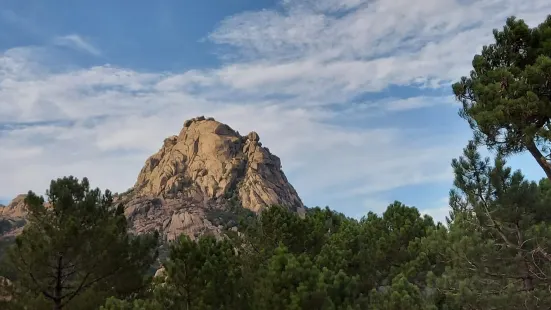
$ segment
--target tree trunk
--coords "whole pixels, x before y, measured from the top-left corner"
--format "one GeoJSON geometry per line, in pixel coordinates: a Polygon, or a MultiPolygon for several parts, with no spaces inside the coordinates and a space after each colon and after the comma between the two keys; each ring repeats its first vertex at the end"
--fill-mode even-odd
{"type": "Polygon", "coordinates": [[[61,300],[62,292],[62,272],[63,256],[59,254],[58,259],[57,269],[56,276],[56,284],[54,292],[54,310],[61,310],[62,308],[62,298],[61,300]]]}
{"type": "Polygon", "coordinates": [[[541,152],[533,141],[531,141],[527,146],[528,150],[540,166],[544,171],[548,179],[551,181],[551,165],[545,158],[541,152]]]}
{"type": "Polygon", "coordinates": [[[523,255],[519,252],[517,255],[520,264],[519,269],[520,269],[523,282],[523,289],[526,291],[532,291],[534,288],[533,279],[530,273],[528,263],[523,255]]]}

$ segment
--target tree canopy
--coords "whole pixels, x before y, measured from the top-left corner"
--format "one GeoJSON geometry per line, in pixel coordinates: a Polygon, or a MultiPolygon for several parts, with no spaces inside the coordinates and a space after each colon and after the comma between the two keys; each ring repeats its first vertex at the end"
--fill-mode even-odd
{"type": "MultiPolygon", "coordinates": [[[[130,236],[127,232],[127,226],[122,207],[114,207],[110,191],[102,192],[98,189],[91,189],[87,178],[80,181],[72,176],[52,181],[47,194],[47,200],[29,191],[25,201],[28,209],[27,224],[8,253],[9,259],[17,275],[18,290],[14,292],[16,297],[20,294],[40,298],[44,304],[53,304],[55,309],[70,308],[75,299],[84,298],[93,310],[94,297],[109,296],[125,297],[137,292],[144,286],[143,275],[156,258],[157,236],[130,236]]],[[[83,309],[82,304],[73,308],[83,309]]]]}
{"type": "Polygon", "coordinates": [[[528,151],[548,176],[551,180],[551,22],[551,14],[545,21],[536,27],[530,28],[523,20],[510,17],[501,31],[496,29],[493,33],[496,42],[483,47],[482,52],[474,56],[472,63],[473,69],[468,77],[464,76],[461,80],[453,85],[453,90],[457,98],[463,105],[460,115],[468,121],[475,134],[476,140],[493,149],[497,150],[503,155],[508,155],[528,151]]]}

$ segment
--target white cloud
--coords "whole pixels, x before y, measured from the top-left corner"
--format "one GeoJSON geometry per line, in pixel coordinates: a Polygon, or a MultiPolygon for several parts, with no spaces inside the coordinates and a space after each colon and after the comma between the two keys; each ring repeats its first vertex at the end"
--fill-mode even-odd
{"type": "Polygon", "coordinates": [[[485,44],[490,42],[493,28],[502,27],[504,20],[510,15],[526,16],[531,24],[541,22],[551,7],[549,1],[539,0],[527,1],[525,5],[515,0],[474,1],[444,0],[425,0],[416,2],[414,6],[408,0],[386,1],[292,1],[288,0],[282,11],[268,10],[257,12],[248,12],[227,18],[210,36],[213,41],[232,47],[234,58],[242,61],[222,71],[223,76],[231,86],[241,88],[254,87],[270,93],[275,89],[283,89],[289,94],[305,96],[318,101],[325,98],[329,101],[367,91],[379,91],[390,84],[407,85],[413,83],[424,83],[428,86],[440,85],[468,73],[473,55],[485,44]],[[333,14],[335,8],[350,8],[343,14],[333,14]],[[309,91],[313,85],[319,86],[314,93],[309,91]]]}
{"type": "MultiPolygon", "coordinates": [[[[225,19],[209,38],[232,49],[221,68],[168,73],[141,72],[126,68],[103,66],[64,72],[53,72],[36,58],[37,53],[25,48],[10,49],[0,56],[0,170],[9,177],[0,178],[0,197],[9,197],[30,189],[42,191],[52,178],[68,174],[89,177],[94,184],[120,192],[132,185],[145,159],[159,148],[164,138],[179,132],[184,120],[199,115],[212,116],[244,133],[254,130],[260,134],[262,142],[282,158],[283,168],[308,205],[309,197],[322,196],[363,201],[382,192],[409,185],[450,180],[449,160],[459,154],[469,133],[450,128],[448,132],[434,132],[428,119],[424,128],[413,128],[406,122],[400,125],[371,125],[370,120],[389,121],[395,112],[437,105],[451,105],[449,96],[430,97],[425,95],[403,99],[369,100],[358,106],[349,101],[368,92],[378,92],[393,84],[416,87],[448,87],[448,82],[468,73],[472,57],[482,45],[490,42],[491,29],[500,26],[508,15],[513,13],[539,22],[551,5],[542,0],[531,0],[532,7],[512,0],[474,1],[424,0],[412,6],[410,1],[385,1],[333,0],[313,1],[285,0],[280,11],[247,12],[225,19]],[[34,126],[22,126],[31,122],[41,122],[34,126]]],[[[96,55],[101,52],[75,34],[57,41],[96,55]]]]}
{"type": "Polygon", "coordinates": [[[101,55],[101,50],[96,47],[92,44],[80,36],[75,34],[69,34],[71,35],[60,36],[56,37],[53,42],[55,45],[68,47],[82,51],[86,52],[95,56],[101,55]]]}

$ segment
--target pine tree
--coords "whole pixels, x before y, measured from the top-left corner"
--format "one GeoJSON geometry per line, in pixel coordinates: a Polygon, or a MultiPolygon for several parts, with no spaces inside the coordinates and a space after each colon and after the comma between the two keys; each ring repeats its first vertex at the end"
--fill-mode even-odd
{"type": "Polygon", "coordinates": [[[53,305],[55,309],[73,308],[78,309],[96,308],[103,303],[103,296],[129,297],[144,287],[144,274],[156,257],[157,236],[128,236],[127,225],[122,206],[114,207],[111,194],[108,190],[103,193],[98,189],[91,189],[88,181],[85,177],[81,182],[73,177],[65,177],[51,182],[50,188],[47,192],[48,201],[32,192],[28,194],[25,200],[28,210],[28,223],[21,235],[17,237],[15,246],[8,253],[16,271],[19,296],[15,296],[16,301],[24,304],[32,299],[41,298],[44,303],[53,305]]]}
{"type": "Polygon", "coordinates": [[[242,285],[241,267],[239,254],[228,240],[217,240],[211,236],[204,236],[195,241],[183,235],[170,247],[170,254],[166,264],[166,281],[158,286],[155,298],[163,309],[202,310],[246,309],[246,302],[242,285]]]}
{"type": "Polygon", "coordinates": [[[475,56],[472,62],[473,68],[469,77],[462,77],[460,81],[452,86],[457,99],[464,105],[459,114],[468,121],[474,132],[476,140],[505,155],[528,151],[541,167],[549,179],[551,179],[551,23],[551,14],[543,23],[534,28],[529,28],[523,20],[518,20],[513,17],[508,19],[502,31],[494,30],[495,43],[483,47],[481,54],[475,56]]]}
{"type": "Polygon", "coordinates": [[[366,300],[360,292],[358,284],[358,277],[350,277],[342,271],[336,273],[326,268],[320,268],[313,263],[307,254],[292,254],[282,245],[276,249],[268,263],[268,267],[261,272],[255,287],[253,309],[264,310],[283,310],[292,309],[299,310],[303,309],[340,310],[363,309],[366,300]]]}
{"type": "Polygon", "coordinates": [[[368,294],[374,289],[390,285],[393,278],[397,275],[402,273],[418,285],[424,286],[426,274],[432,270],[437,260],[433,254],[426,254],[421,242],[423,238],[436,228],[430,217],[421,217],[417,209],[406,206],[399,202],[395,202],[389,206],[381,217],[371,212],[359,222],[350,221],[341,225],[341,229],[332,235],[316,259],[317,263],[336,272],[342,269],[349,275],[359,274],[363,294],[368,294]]]}
{"type": "Polygon", "coordinates": [[[437,310],[437,309],[433,302],[423,294],[419,287],[408,281],[407,277],[402,274],[400,274],[393,278],[391,286],[378,290],[373,290],[370,295],[369,309],[378,310],[407,310],[411,309],[426,310],[437,310]]]}
{"type": "Polygon", "coordinates": [[[548,309],[551,302],[548,292],[551,288],[551,257],[548,252],[551,245],[551,215],[548,211],[548,185],[541,189],[536,182],[526,181],[520,171],[513,172],[505,163],[502,157],[497,156],[492,166],[489,158],[482,158],[477,151],[474,143],[470,143],[464,150],[464,155],[452,162],[455,172],[455,189],[451,191],[450,197],[453,219],[450,223],[449,234],[440,241],[447,245],[448,267],[439,281],[439,289],[445,293],[450,303],[460,309],[548,309]]]}

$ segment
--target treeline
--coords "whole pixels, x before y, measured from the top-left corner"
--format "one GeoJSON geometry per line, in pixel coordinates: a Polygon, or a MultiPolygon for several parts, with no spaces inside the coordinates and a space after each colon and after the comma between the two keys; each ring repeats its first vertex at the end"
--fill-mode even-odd
{"type": "Polygon", "coordinates": [[[540,25],[531,29],[521,20],[509,18],[502,31],[494,31],[495,43],[484,47],[481,54],[474,57],[472,74],[453,85],[454,93],[463,106],[460,115],[468,121],[474,133],[474,139],[465,148],[462,156],[452,161],[455,176],[454,187],[450,192],[450,214],[445,224],[436,223],[428,216],[421,216],[417,209],[395,201],[381,216],[370,212],[359,221],[327,209],[311,208],[304,218],[277,206],[271,207],[257,217],[248,217],[240,222],[238,232],[227,231],[227,237],[204,236],[193,242],[184,236],[172,243],[162,271],[153,278],[151,269],[158,257],[158,235],[131,236],[127,234],[127,225],[122,206],[115,206],[110,192],[91,189],[87,179],[64,178],[53,181],[47,194],[49,204],[31,192],[26,199],[29,210],[27,226],[4,257],[2,271],[8,280],[2,281],[2,309],[101,309],[105,310],[210,309],[280,310],[289,309],[377,309],[384,310],[551,309],[551,140],[551,15],[540,25]],[[526,180],[520,171],[513,171],[505,162],[506,156],[527,151],[548,176],[538,182],[526,180]],[[495,151],[495,159],[483,158],[478,151],[481,145],[495,151]]]}

